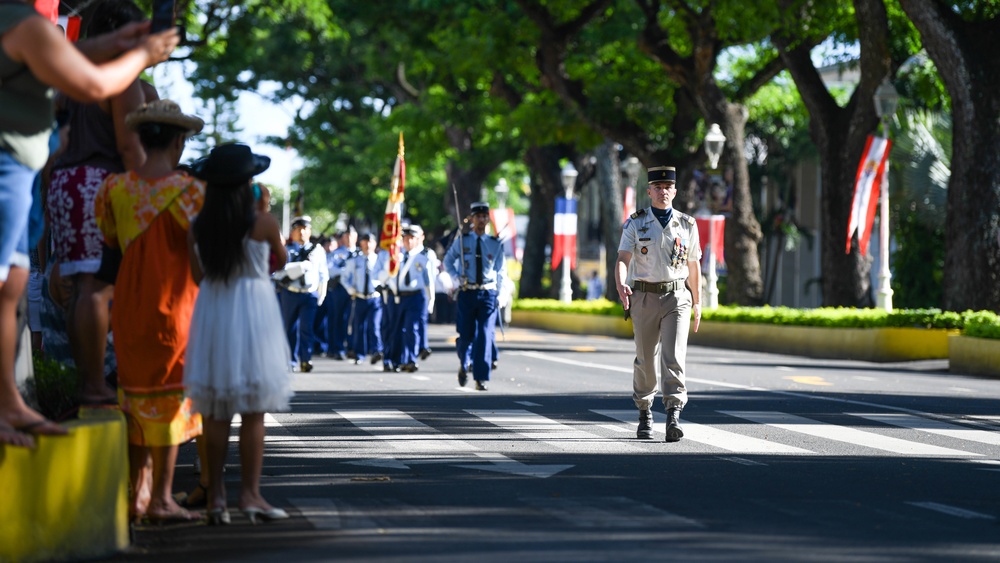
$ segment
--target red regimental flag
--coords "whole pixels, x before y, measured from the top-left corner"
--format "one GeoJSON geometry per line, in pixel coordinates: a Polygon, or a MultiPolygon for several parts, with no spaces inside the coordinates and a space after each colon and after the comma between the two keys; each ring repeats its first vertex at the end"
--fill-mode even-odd
{"type": "Polygon", "coordinates": [[[405,186],[405,167],[403,134],[400,132],[398,153],[394,165],[390,194],[387,203],[380,239],[380,247],[389,253],[389,273],[390,277],[396,276],[402,259],[401,242],[401,227],[400,223],[405,186]]]}
{"type": "Polygon", "coordinates": [[[852,236],[857,232],[859,248],[863,256],[867,254],[872,226],[877,205],[879,200],[880,186],[885,170],[891,143],[888,139],[869,136],[867,140],[864,152],[858,168],[848,228],[845,253],[850,253],[852,236]]]}
{"type": "Polygon", "coordinates": [[[629,219],[630,215],[636,211],[636,193],[635,188],[631,186],[625,187],[622,223],[623,223],[629,219]]]}

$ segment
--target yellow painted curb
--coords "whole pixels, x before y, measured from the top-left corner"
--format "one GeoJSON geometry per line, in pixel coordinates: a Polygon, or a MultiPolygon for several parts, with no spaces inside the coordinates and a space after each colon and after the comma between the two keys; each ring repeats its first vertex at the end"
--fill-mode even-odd
{"type": "Polygon", "coordinates": [[[0,560],[14,563],[106,557],[128,546],[128,480],[126,427],[123,415],[118,410],[104,410],[66,424],[70,435],[59,437],[37,436],[35,449],[0,446],[0,479],[3,489],[0,506],[0,560]]]}
{"type": "Polygon", "coordinates": [[[703,322],[698,333],[692,333],[689,340],[692,344],[821,358],[846,359],[877,362],[889,362],[931,359],[943,359],[948,357],[948,335],[957,334],[958,330],[909,328],[836,328],[768,325],[748,323],[703,322]]]}
{"type": "MultiPolygon", "coordinates": [[[[877,362],[890,362],[949,358],[948,336],[958,334],[958,330],[910,328],[830,328],[702,321],[698,333],[690,333],[690,342],[696,345],[728,348],[821,358],[848,359],[877,362]]],[[[590,334],[633,338],[632,324],[618,317],[542,311],[515,311],[512,317],[512,325],[575,334],[590,334]]]]}
{"type": "Polygon", "coordinates": [[[1000,377],[1000,340],[979,338],[960,335],[952,335],[948,340],[950,361],[949,368],[951,372],[1000,377]]]}

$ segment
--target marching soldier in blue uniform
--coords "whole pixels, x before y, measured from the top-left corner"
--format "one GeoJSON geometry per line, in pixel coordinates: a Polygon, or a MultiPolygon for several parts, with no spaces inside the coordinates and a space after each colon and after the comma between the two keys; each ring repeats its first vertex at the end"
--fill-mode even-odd
{"type": "Polygon", "coordinates": [[[402,372],[417,372],[422,348],[421,337],[426,333],[427,313],[434,305],[434,281],[436,274],[436,267],[431,260],[428,250],[419,245],[417,235],[423,233],[422,228],[417,225],[407,225],[402,228],[402,259],[396,276],[386,280],[386,284],[391,288],[394,301],[394,318],[389,332],[390,336],[385,344],[388,361],[402,372]]]}
{"type": "Polygon", "coordinates": [[[424,245],[425,238],[423,229],[417,225],[413,225],[413,229],[415,245],[413,252],[419,252],[426,257],[426,268],[428,275],[434,282],[434,286],[430,294],[427,307],[423,313],[420,325],[420,340],[419,359],[423,360],[428,358],[433,353],[429,345],[427,329],[430,317],[437,303],[435,291],[441,291],[437,286],[436,282],[440,269],[440,262],[434,250],[424,245]]]}
{"type": "Polygon", "coordinates": [[[357,232],[353,227],[349,227],[344,231],[337,234],[339,245],[328,258],[328,264],[331,288],[328,295],[329,304],[327,325],[328,337],[327,357],[337,360],[344,360],[347,356],[347,350],[352,348],[352,344],[347,342],[348,338],[348,324],[350,316],[351,302],[351,296],[341,282],[348,261],[356,254],[357,232]]]}
{"type": "Polygon", "coordinates": [[[495,337],[495,315],[498,305],[498,293],[507,274],[502,243],[494,236],[486,235],[486,229],[489,224],[489,208],[487,203],[476,202],[470,208],[472,228],[471,232],[456,237],[446,253],[444,263],[447,272],[457,281],[457,324],[458,338],[456,344],[460,365],[458,380],[462,387],[466,384],[470,367],[478,390],[486,391],[492,368],[492,349],[495,337]]]}
{"type": "Polygon", "coordinates": [[[369,232],[359,238],[360,251],[348,261],[340,281],[353,300],[351,305],[353,350],[356,356],[356,363],[360,363],[363,357],[370,354],[372,365],[379,363],[383,357],[383,346],[380,331],[382,311],[382,298],[378,290],[377,245],[375,236],[369,232]]]}
{"type": "Polygon", "coordinates": [[[684,436],[678,417],[687,403],[686,374],[686,355],[689,329],[698,330],[701,315],[700,298],[700,247],[697,227],[694,218],[671,208],[676,192],[676,172],[674,167],[649,168],[647,193],[652,201],[651,206],[633,213],[623,227],[615,272],[617,290],[626,312],[632,318],[636,353],[633,368],[633,400],[639,412],[638,439],[652,439],[652,410],[659,378],[662,397],[667,413],[666,442],[677,442],[684,436]]]}
{"type": "Polygon", "coordinates": [[[293,358],[298,360],[298,369],[303,372],[310,372],[314,368],[311,362],[314,340],[312,333],[316,314],[319,306],[327,296],[328,272],[324,250],[317,244],[310,243],[311,225],[311,218],[307,216],[294,218],[291,224],[291,230],[287,244],[288,257],[285,272],[294,272],[291,281],[282,288],[279,297],[284,326],[293,358]]]}

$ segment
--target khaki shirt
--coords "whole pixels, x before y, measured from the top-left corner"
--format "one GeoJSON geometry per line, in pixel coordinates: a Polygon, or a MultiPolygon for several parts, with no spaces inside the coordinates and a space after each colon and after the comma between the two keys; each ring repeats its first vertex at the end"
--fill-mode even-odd
{"type": "Polygon", "coordinates": [[[618,250],[630,252],[632,256],[626,283],[630,284],[635,280],[655,283],[686,279],[688,275],[688,261],[700,261],[701,255],[698,230],[695,219],[674,209],[672,218],[666,228],[662,228],[659,221],[653,214],[649,206],[633,214],[624,225],[620,244],[618,250]]]}

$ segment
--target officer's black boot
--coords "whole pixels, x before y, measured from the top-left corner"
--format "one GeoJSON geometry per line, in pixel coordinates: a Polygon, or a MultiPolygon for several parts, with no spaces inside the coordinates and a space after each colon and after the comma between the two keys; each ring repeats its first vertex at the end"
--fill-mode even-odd
{"type": "Polygon", "coordinates": [[[676,442],[680,441],[684,434],[682,428],[679,423],[679,417],[682,409],[679,407],[672,407],[667,409],[666,437],[665,442],[676,442]]]}
{"type": "Polygon", "coordinates": [[[637,439],[652,439],[652,433],[653,417],[650,410],[640,410],[638,427],[637,432],[637,439]]]}

